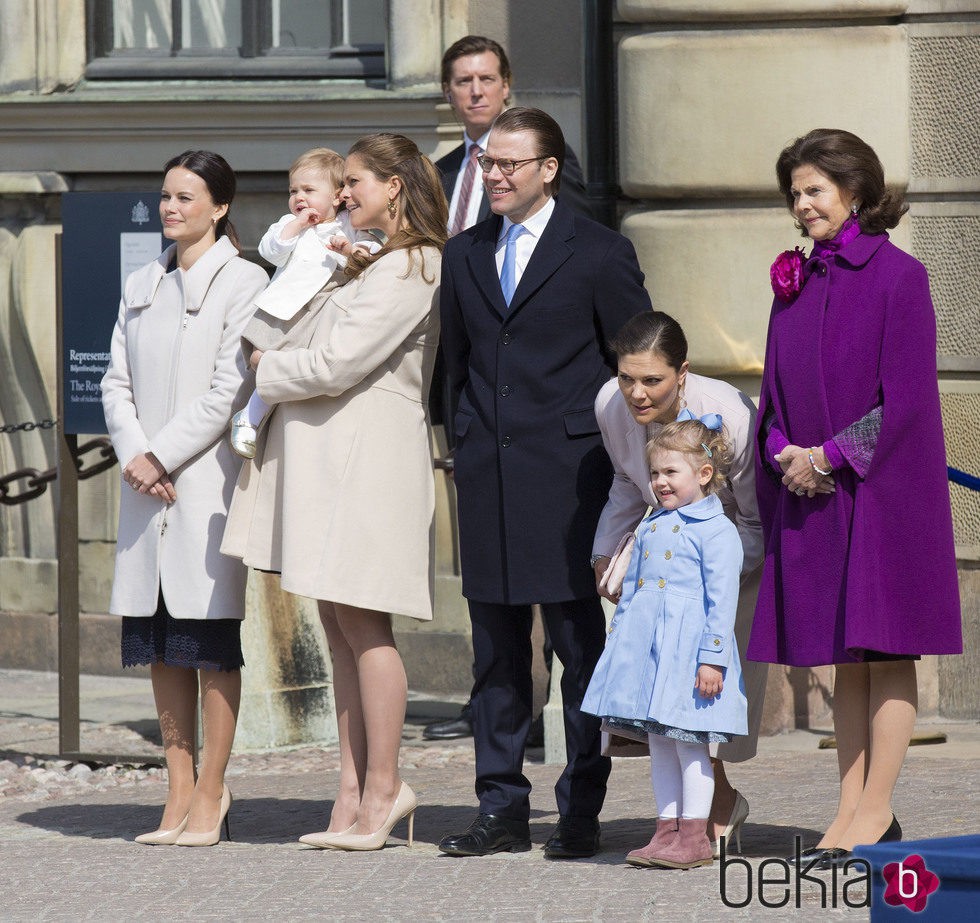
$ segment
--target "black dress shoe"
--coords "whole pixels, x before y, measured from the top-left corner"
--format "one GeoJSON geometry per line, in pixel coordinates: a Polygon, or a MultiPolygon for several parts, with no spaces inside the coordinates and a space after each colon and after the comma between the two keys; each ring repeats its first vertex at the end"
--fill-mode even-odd
{"type": "Polygon", "coordinates": [[[441,740],[458,739],[473,736],[473,729],[470,703],[468,701],[462,708],[458,717],[428,724],[423,729],[422,735],[424,739],[433,740],[441,740]]]}
{"type": "Polygon", "coordinates": [[[801,851],[798,856],[795,853],[786,857],[785,861],[790,865],[795,865],[798,859],[801,864],[807,863],[814,859],[820,857],[827,851],[827,847],[813,846],[801,851]]]}
{"type": "MultiPolygon", "coordinates": [[[[856,858],[851,850],[836,847],[832,849],[825,850],[824,854],[816,868],[823,870],[829,870],[835,867],[841,868],[850,860],[856,858]]],[[[902,829],[894,814],[889,826],[876,843],[901,841],[902,837],[902,829]]]]}
{"type": "Polygon", "coordinates": [[[528,822],[490,814],[480,813],[464,833],[444,837],[439,844],[439,850],[447,855],[460,856],[483,856],[503,851],[520,852],[531,850],[531,845],[528,822]]]}
{"type": "Polygon", "coordinates": [[[841,868],[849,861],[855,858],[852,851],[839,847],[836,847],[825,850],[823,855],[815,867],[819,870],[832,870],[834,867],[841,868]]]}
{"type": "Polygon", "coordinates": [[[544,846],[544,855],[548,858],[557,859],[590,857],[595,855],[599,848],[600,838],[600,828],[597,818],[574,816],[562,816],[554,832],[544,846]]]}

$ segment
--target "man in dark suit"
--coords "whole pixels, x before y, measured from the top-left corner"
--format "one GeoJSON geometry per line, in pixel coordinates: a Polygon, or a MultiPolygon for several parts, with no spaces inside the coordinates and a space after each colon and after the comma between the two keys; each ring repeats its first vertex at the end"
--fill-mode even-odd
{"type": "Polygon", "coordinates": [[[529,783],[522,770],[532,704],[530,627],[532,603],[540,603],[555,651],[564,666],[562,689],[568,763],[555,788],[561,820],[545,846],[546,857],[565,858],[594,855],[599,843],[599,816],[611,763],[599,753],[599,720],[581,713],[580,704],[605,640],[605,624],[589,559],[594,532],[612,480],[612,468],[602,444],[592,402],[613,371],[604,343],[632,316],[651,307],[632,245],[621,235],[575,213],[558,197],[566,142],[556,122],[540,110],[514,108],[497,117],[480,164],[493,216],[450,239],[444,252],[441,288],[442,341],[452,397],[463,592],[469,603],[476,677],[472,705],[480,814],[465,832],[443,838],[439,850],[455,856],[529,849],[529,783]]]}
{"type": "MultiPolygon", "coordinates": [[[[468,35],[453,43],[443,55],[441,68],[442,90],[464,128],[464,142],[436,162],[449,206],[449,231],[455,234],[490,216],[490,205],[475,158],[485,151],[491,124],[503,111],[509,99],[512,72],[506,51],[498,42],[482,36],[468,35]]],[[[591,217],[592,213],[586,193],[581,167],[572,149],[566,145],[561,177],[561,200],[578,213],[591,217]]],[[[445,424],[448,447],[454,446],[454,435],[447,419],[448,394],[441,346],[436,358],[429,408],[432,425],[445,424]]],[[[456,717],[431,723],[424,728],[422,735],[428,739],[455,739],[472,735],[471,703],[467,702],[456,717]]],[[[543,744],[543,726],[540,715],[533,724],[532,735],[538,745],[543,744]]],[[[550,646],[546,644],[545,657],[550,669],[550,646]]]]}

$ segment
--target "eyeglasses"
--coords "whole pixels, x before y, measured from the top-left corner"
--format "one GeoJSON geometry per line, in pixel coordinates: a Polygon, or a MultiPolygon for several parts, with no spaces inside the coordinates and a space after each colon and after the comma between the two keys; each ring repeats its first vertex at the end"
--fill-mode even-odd
{"type": "Polygon", "coordinates": [[[548,155],[539,156],[520,160],[506,159],[495,159],[482,154],[476,159],[483,173],[489,173],[495,165],[503,175],[511,175],[515,173],[518,168],[528,163],[548,159],[548,155]]]}

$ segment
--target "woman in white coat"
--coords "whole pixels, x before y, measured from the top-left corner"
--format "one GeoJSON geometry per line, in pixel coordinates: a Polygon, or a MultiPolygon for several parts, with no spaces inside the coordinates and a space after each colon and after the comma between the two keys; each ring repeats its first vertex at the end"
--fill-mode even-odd
{"type": "Polygon", "coordinates": [[[208,151],[188,151],[167,162],[160,203],[163,234],[172,243],[157,259],[128,276],[111,345],[111,362],[102,384],[104,412],[123,478],[111,613],[122,616],[122,665],[149,664],[168,771],[169,793],[158,830],[137,837],[137,842],[153,845],[214,845],[232,799],[223,781],[237,723],[242,657],[239,626],[244,615],[245,568],[220,554],[219,545],[239,463],[223,436],[247,373],[238,342],[255,298],[269,280],[263,270],[241,258],[228,212],[235,190],[235,175],[223,158],[208,151]],[[192,762],[199,686],[203,718],[203,752],[198,772],[192,762]]]}
{"type": "Polygon", "coordinates": [[[221,550],[256,568],[280,572],[283,589],[317,599],[332,658],[341,755],[340,787],[326,832],[306,835],[300,841],[317,847],[359,850],[381,848],[396,821],[409,815],[409,843],[416,796],[399,777],[398,762],[407,691],[406,673],[393,639],[392,614],[431,620],[434,573],[434,483],[426,405],[438,335],[438,284],[448,211],[437,170],[409,138],[384,132],[359,139],[347,155],[342,197],[355,230],[380,230],[387,241],[377,254],[352,253],[346,270],[352,281],[325,295],[310,348],[253,352],[258,394],[274,408],[258,434],[256,457],[243,468],[221,550]]]}
{"type": "MultiPolygon", "coordinates": [[[[733,458],[727,482],[718,495],[729,518],[735,523],[743,545],[743,564],[735,631],[741,659],[748,707],[748,734],[725,744],[711,746],[716,786],[707,830],[717,855],[719,836],[725,834],[727,843],[748,814],[748,801],[729,784],[722,761],[741,762],[752,758],[756,752],[768,671],[767,665],[744,659],[761,575],[763,539],[756,497],[754,473],[754,438],[755,406],[745,394],[725,382],[691,373],[687,359],[687,342],[681,326],[666,313],[657,311],[640,313],[627,322],[609,344],[618,357],[618,376],[601,389],[594,405],[605,447],[614,465],[614,480],[597,528],[592,559],[598,585],[623,534],[634,530],[649,508],[658,504],[651,490],[645,445],[665,423],[673,422],[684,406],[698,417],[708,413],[720,413],[732,444],[733,458]]],[[[616,602],[603,587],[600,594],[616,602]]]]}

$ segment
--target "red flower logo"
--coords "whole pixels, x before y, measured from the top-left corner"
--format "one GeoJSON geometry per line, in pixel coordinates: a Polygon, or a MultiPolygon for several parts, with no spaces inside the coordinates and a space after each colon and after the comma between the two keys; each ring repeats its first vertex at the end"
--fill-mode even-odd
{"type": "Polygon", "coordinates": [[[927,869],[921,856],[912,854],[900,862],[890,863],[884,866],[882,873],[886,883],[884,898],[885,903],[892,906],[904,905],[908,910],[917,913],[925,908],[929,895],[939,888],[939,879],[935,874],[927,869]]]}
{"type": "Polygon", "coordinates": [[[805,256],[801,249],[798,247],[793,250],[786,250],[778,256],[770,268],[770,274],[773,291],[778,298],[785,301],[789,301],[798,294],[802,286],[803,270],[805,256]]]}

